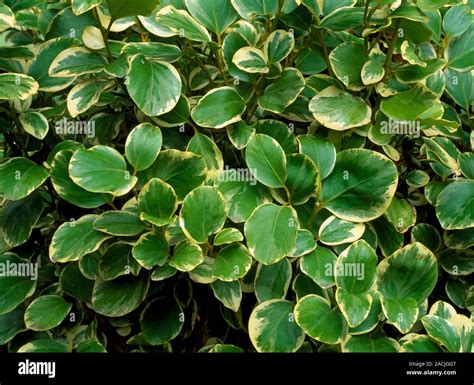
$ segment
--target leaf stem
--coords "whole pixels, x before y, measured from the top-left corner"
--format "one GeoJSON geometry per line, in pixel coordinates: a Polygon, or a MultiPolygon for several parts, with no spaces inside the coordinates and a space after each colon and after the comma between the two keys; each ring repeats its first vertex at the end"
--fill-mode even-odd
{"type": "Polygon", "coordinates": [[[323,205],[321,205],[318,203],[317,202],[313,208],[313,209],[307,224],[307,228],[311,231],[312,231],[312,227],[319,211],[323,208],[323,205]]]}

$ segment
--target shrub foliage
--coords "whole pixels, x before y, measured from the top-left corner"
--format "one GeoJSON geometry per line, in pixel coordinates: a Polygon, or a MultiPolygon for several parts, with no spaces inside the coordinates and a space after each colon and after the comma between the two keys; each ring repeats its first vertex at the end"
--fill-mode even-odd
{"type": "Polygon", "coordinates": [[[473,111],[474,87],[474,1],[432,0],[161,0],[121,0],[23,1],[5,0],[0,3],[0,131],[2,158],[0,165],[0,349],[4,351],[166,352],[427,351],[470,352],[474,290],[474,156],[473,111]]]}

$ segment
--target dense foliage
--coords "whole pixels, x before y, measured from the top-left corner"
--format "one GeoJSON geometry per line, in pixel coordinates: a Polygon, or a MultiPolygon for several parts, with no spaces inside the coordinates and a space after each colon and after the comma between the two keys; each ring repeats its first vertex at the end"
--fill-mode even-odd
{"type": "Polygon", "coordinates": [[[216,352],[429,351],[470,352],[474,302],[474,164],[473,147],[474,51],[473,0],[161,0],[25,0],[0,2],[0,195],[0,351],[216,352]]]}

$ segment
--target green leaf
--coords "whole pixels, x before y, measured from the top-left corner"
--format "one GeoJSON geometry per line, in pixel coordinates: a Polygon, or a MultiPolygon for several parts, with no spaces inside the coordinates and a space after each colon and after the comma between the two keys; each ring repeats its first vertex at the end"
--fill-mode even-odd
{"type": "Polygon", "coordinates": [[[81,272],[86,278],[93,280],[97,279],[99,275],[98,269],[101,261],[101,253],[97,251],[92,253],[84,255],[79,261],[78,265],[81,272]]]}
{"type": "Polygon", "coordinates": [[[446,91],[449,96],[460,106],[464,108],[465,110],[469,109],[471,102],[474,98],[474,75],[470,71],[464,72],[459,72],[450,68],[444,69],[444,74],[446,81],[446,91]]]}
{"type": "Polygon", "coordinates": [[[326,298],[326,294],[325,290],[318,286],[312,279],[307,276],[303,274],[298,274],[293,280],[292,289],[296,294],[298,300],[303,297],[309,294],[316,294],[326,298]]]}
{"type": "Polygon", "coordinates": [[[291,257],[297,257],[305,255],[314,250],[317,246],[317,244],[312,233],[305,229],[300,229],[297,233],[296,244],[291,254],[291,257]]]}
{"type": "MultiPolygon", "coordinates": [[[[472,22],[466,24],[470,27],[463,34],[457,37],[449,39],[446,47],[444,53],[445,58],[448,62],[448,68],[469,74],[471,73],[468,71],[474,68],[474,62],[473,57],[474,49],[471,43],[474,36],[474,28],[472,22]]],[[[456,24],[457,33],[466,26],[462,24],[460,19],[456,24]]]]}
{"type": "Polygon", "coordinates": [[[17,99],[24,100],[36,94],[38,90],[39,86],[35,79],[29,76],[23,74],[17,73],[2,73],[0,76],[0,100],[15,100],[17,99]]]}
{"type": "Polygon", "coordinates": [[[368,315],[364,321],[356,327],[349,327],[349,334],[354,335],[358,335],[367,333],[375,329],[379,323],[382,316],[382,310],[380,302],[380,294],[377,292],[368,292],[372,299],[372,304],[368,315]]]}
{"type": "Polygon", "coordinates": [[[252,126],[248,126],[244,121],[240,121],[226,128],[227,134],[231,142],[236,148],[240,150],[246,147],[247,144],[251,137],[255,134],[255,130],[252,126]]]}
{"type": "MultiPolygon", "coordinates": [[[[291,154],[287,156],[287,177],[285,184],[290,194],[289,198],[292,205],[300,205],[305,203],[310,199],[313,194],[317,193],[319,176],[317,167],[310,158],[303,154],[291,154]]],[[[280,199],[285,203],[287,198],[286,191],[278,190],[280,196],[285,198],[280,199]]]]}
{"type": "Polygon", "coordinates": [[[445,14],[443,20],[443,29],[445,33],[448,37],[456,37],[462,35],[471,25],[473,21],[471,9],[468,5],[464,4],[459,4],[449,8],[445,14]]]}
{"type": "Polygon", "coordinates": [[[305,84],[304,78],[300,71],[294,68],[285,68],[279,77],[265,89],[263,95],[259,97],[257,101],[259,106],[263,109],[277,114],[281,113],[290,105],[295,101],[304,88],[305,84]]]}
{"type": "Polygon", "coordinates": [[[238,68],[243,71],[249,73],[269,73],[269,65],[267,62],[267,58],[263,52],[259,49],[252,47],[244,47],[237,50],[234,55],[232,59],[233,64],[238,68]]]}
{"type": "Polygon", "coordinates": [[[73,151],[67,150],[62,150],[55,155],[51,166],[51,181],[55,190],[62,199],[70,203],[83,208],[94,208],[102,205],[112,200],[112,196],[107,194],[99,194],[90,192],[84,189],[73,182],[69,175],[69,164],[73,154],[73,151]]]}
{"type": "Polygon", "coordinates": [[[172,257],[169,262],[169,265],[180,271],[187,272],[192,271],[198,266],[202,264],[204,260],[202,250],[199,245],[189,240],[184,240],[186,241],[181,242],[174,248],[174,252],[172,257]]]}
{"type": "Polygon", "coordinates": [[[388,221],[396,228],[399,233],[404,233],[411,227],[415,225],[416,221],[416,210],[407,200],[394,197],[392,201],[385,214],[388,221]]]}
{"type": "Polygon", "coordinates": [[[212,277],[212,268],[215,260],[209,257],[204,257],[203,262],[199,264],[196,268],[189,273],[189,277],[195,282],[203,284],[209,284],[216,281],[216,278],[212,277]]]}
{"type": "Polygon", "coordinates": [[[224,167],[223,157],[221,151],[214,141],[206,135],[204,135],[197,133],[192,137],[187,146],[187,150],[203,157],[206,162],[208,170],[215,173],[221,171],[224,167]]]}
{"type": "Polygon", "coordinates": [[[132,254],[135,259],[140,265],[149,270],[155,266],[163,266],[167,261],[169,253],[169,246],[164,236],[156,232],[149,232],[142,235],[132,249],[132,254]]]}
{"type": "Polygon", "coordinates": [[[294,312],[296,322],[303,330],[306,334],[318,341],[329,344],[334,344],[341,343],[346,337],[348,326],[342,314],[332,310],[330,305],[327,300],[317,295],[310,294],[300,299],[296,305],[294,312]]]}
{"type": "Polygon", "coordinates": [[[189,76],[189,81],[190,89],[194,91],[203,89],[211,83],[211,79],[213,80],[219,75],[219,71],[217,67],[211,65],[207,65],[202,68],[198,67],[192,70],[189,76]]]}
{"type": "Polygon", "coordinates": [[[269,195],[263,187],[257,184],[255,180],[251,181],[242,180],[239,178],[236,170],[228,170],[221,174],[218,180],[218,188],[224,197],[229,211],[228,215],[231,220],[236,223],[243,222],[249,218],[255,208],[264,203],[270,200],[269,195]]]}
{"type": "Polygon", "coordinates": [[[173,149],[169,150],[161,151],[157,159],[153,165],[144,172],[144,179],[147,181],[153,178],[158,178],[169,184],[174,190],[179,200],[183,200],[186,195],[195,188],[201,185],[206,178],[207,172],[206,162],[202,157],[189,152],[185,152],[173,149]]]}
{"type": "Polygon", "coordinates": [[[474,180],[457,180],[449,185],[440,193],[436,202],[436,215],[442,227],[447,230],[465,229],[474,226],[474,180]]]}
{"type": "MultiPolygon", "coordinates": [[[[56,13],[54,17],[48,21],[48,26],[42,27],[41,29],[45,28],[45,39],[52,39],[60,37],[67,37],[80,38],[82,35],[86,27],[91,26],[98,26],[98,23],[92,11],[86,12],[78,16],[75,15],[71,7],[67,7],[56,13]]],[[[35,19],[35,28],[37,23],[35,19]]]]}
{"type": "Polygon", "coordinates": [[[36,287],[36,282],[34,274],[37,267],[31,262],[25,259],[19,257],[13,253],[5,253],[0,255],[0,264],[2,272],[0,276],[0,314],[6,314],[12,311],[26,299],[30,297],[34,294],[36,287]],[[19,269],[22,269],[23,274],[18,274],[20,273],[19,269]]]}
{"type": "Polygon", "coordinates": [[[242,98],[233,87],[224,86],[224,87],[216,88],[210,91],[198,101],[198,104],[192,109],[191,116],[195,123],[202,127],[215,128],[222,128],[241,120],[241,116],[245,109],[246,108],[244,100],[242,98]]]}
{"type": "Polygon", "coordinates": [[[261,205],[254,211],[245,224],[244,230],[250,252],[256,260],[265,265],[272,265],[291,253],[296,244],[296,237],[298,229],[298,223],[296,214],[291,207],[277,205],[269,203],[261,205]],[[261,232],[263,228],[268,229],[268,232],[261,232]]]}
{"type": "Polygon", "coordinates": [[[385,63],[386,56],[379,51],[373,55],[369,56],[369,60],[364,64],[361,70],[361,77],[363,85],[368,85],[375,84],[383,80],[385,73],[384,63],[385,63]]]}
{"type": "Polygon", "coordinates": [[[98,249],[103,242],[110,237],[110,236],[94,229],[93,223],[99,216],[90,214],[82,217],[80,219],[65,223],[58,227],[53,236],[49,250],[49,255],[52,262],[59,262],[63,263],[78,260],[83,256],[98,249]]]}
{"type": "Polygon", "coordinates": [[[158,267],[154,270],[151,276],[151,280],[154,281],[162,281],[167,279],[173,276],[177,273],[177,269],[168,265],[168,264],[163,265],[165,266],[158,267]]]}
{"type": "Polygon", "coordinates": [[[407,3],[403,3],[389,15],[391,19],[395,19],[400,18],[409,20],[422,23],[426,23],[428,21],[427,17],[415,4],[407,3]]]}
{"type": "Polygon", "coordinates": [[[401,351],[405,352],[414,353],[427,353],[425,352],[441,353],[442,349],[438,345],[438,344],[429,337],[425,335],[415,334],[408,334],[404,339],[401,347],[401,351]]]}
{"type": "Polygon", "coordinates": [[[193,18],[195,19],[203,25],[209,30],[219,35],[223,33],[236,19],[238,15],[235,11],[230,2],[211,0],[186,0],[186,6],[193,18]]]}
{"type": "Polygon", "coordinates": [[[24,318],[26,327],[31,330],[40,331],[48,330],[56,327],[60,325],[66,317],[72,308],[72,304],[65,301],[62,297],[55,295],[45,295],[35,299],[28,307],[25,312],[24,318]]]}
{"type": "Polygon", "coordinates": [[[320,226],[318,235],[321,242],[324,244],[332,246],[347,243],[355,242],[362,236],[365,230],[365,225],[361,223],[354,223],[342,220],[334,216],[330,216],[320,226]]]}
{"type": "Polygon", "coordinates": [[[43,211],[44,206],[42,197],[39,192],[34,192],[24,199],[13,201],[6,201],[0,210],[0,251],[18,246],[24,243],[29,239],[33,229],[37,223],[43,211]]]}
{"type": "Polygon", "coordinates": [[[15,16],[11,9],[6,5],[2,3],[0,5],[0,31],[3,31],[2,32],[7,29],[12,28],[15,26],[15,16]]]}
{"type": "Polygon", "coordinates": [[[92,341],[83,341],[79,343],[76,349],[77,354],[78,353],[106,353],[106,349],[104,347],[100,342],[91,340],[92,341]]]}
{"type": "Polygon", "coordinates": [[[127,89],[132,99],[141,110],[145,114],[149,116],[157,116],[171,111],[177,104],[181,94],[182,82],[178,71],[170,64],[163,61],[154,61],[148,60],[144,55],[135,55],[130,62],[130,69],[128,74],[127,89]]]}
{"type": "Polygon", "coordinates": [[[249,141],[246,147],[245,154],[246,162],[255,178],[264,185],[275,188],[279,187],[283,187],[287,176],[287,166],[285,154],[279,143],[274,139],[267,135],[261,134],[255,134],[249,141]]]}
{"type": "Polygon", "coordinates": [[[68,353],[69,349],[65,342],[60,341],[51,339],[43,339],[41,340],[35,340],[27,343],[22,346],[18,349],[18,353],[68,353]]]}
{"type": "Polygon", "coordinates": [[[189,118],[190,114],[190,108],[189,101],[187,97],[182,94],[176,105],[171,111],[165,114],[161,115],[154,120],[164,126],[173,126],[181,125],[187,122],[189,118]]]}
{"type": "Polygon", "coordinates": [[[427,185],[429,183],[430,179],[429,175],[425,172],[421,170],[413,170],[407,175],[406,180],[407,184],[412,187],[423,187],[427,185]]]}
{"type": "Polygon", "coordinates": [[[178,200],[176,194],[170,185],[158,178],[152,178],[142,189],[138,197],[138,205],[141,211],[140,218],[149,222],[157,226],[162,226],[171,222],[172,222],[172,217],[178,207],[178,200]]]}
{"type": "Polygon", "coordinates": [[[353,243],[340,254],[334,267],[336,282],[338,287],[349,293],[358,294],[368,291],[372,286],[376,279],[376,273],[377,257],[373,248],[363,239],[353,243]]]}
{"type": "Polygon", "coordinates": [[[254,18],[258,16],[275,15],[278,10],[278,0],[231,0],[232,5],[242,18],[249,20],[254,18]]]}
{"type": "Polygon", "coordinates": [[[299,145],[299,152],[306,155],[314,162],[318,169],[322,181],[325,178],[330,175],[334,168],[336,160],[336,151],[333,143],[323,138],[311,135],[302,135],[297,137],[299,145]]]}
{"type": "Polygon", "coordinates": [[[19,200],[26,197],[42,185],[49,175],[48,171],[44,168],[25,158],[18,157],[9,159],[7,162],[0,164],[0,195],[9,200],[19,200]]]}
{"type": "Polygon", "coordinates": [[[168,44],[156,42],[141,42],[137,43],[128,43],[124,45],[121,51],[122,55],[124,53],[130,56],[141,54],[150,59],[171,63],[177,61],[181,56],[181,50],[175,45],[168,44]]]}
{"type": "Polygon", "coordinates": [[[199,23],[190,16],[189,13],[183,10],[179,10],[170,5],[161,9],[156,16],[156,20],[158,24],[166,27],[174,33],[186,38],[187,39],[200,42],[210,42],[211,38],[208,31],[199,23]]]}
{"type": "Polygon", "coordinates": [[[159,298],[149,303],[142,313],[140,319],[140,323],[143,334],[147,341],[152,345],[162,345],[175,338],[179,335],[184,323],[184,315],[183,311],[179,305],[174,299],[164,298],[159,298]]]}
{"type": "Polygon", "coordinates": [[[295,42],[294,38],[293,33],[282,30],[274,30],[268,37],[265,41],[263,46],[264,54],[268,59],[269,63],[276,63],[280,62],[288,56],[294,48],[295,42]]]}
{"type": "Polygon", "coordinates": [[[212,245],[216,246],[233,243],[236,242],[240,242],[244,239],[242,234],[238,229],[232,228],[225,228],[221,230],[216,234],[212,245]]]}
{"type": "Polygon", "coordinates": [[[80,15],[86,12],[100,4],[103,0],[72,0],[71,2],[72,10],[75,16],[76,15],[80,15]]]}
{"type": "Polygon", "coordinates": [[[216,298],[227,308],[232,310],[236,313],[239,309],[242,298],[241,282],[238,280],[230,282],[225,282],[218,280],[211,283],[210,285],[216,298]]]}
{"type": "Polygon", "coordinates": [[[252,263],[252,259],[246,247],[239,243],[232,243],[219,251],[216,257],[212,270],[212,276],[226,282],[234,281],[245,276],[250,269],[252,263]]]}
{"type": "Polygon", "coordinates": [[[453,324],[447,320],[441,317],[434,315],[427,315],[422,318],[423,325],[427,332],[430,337],[447,348],[449,352],[459,352],[461,347],[460,338],[459,332],[453,324]]]}
{"type": "Polygon", "coordinates": [[[125,154],[129,163],[134,167],[135,171],[140,171],[148,168],[154,163],[160,152],[163,140],[160,128],[149,123],[142,123],[134,128],[128,135],[125,145],[125,154]]]}
{"type": "Polygon", "coordinates": [[[356,97],[333,86],[330,86],[316,95],[310,102],[309,109],[317,120],[324,126],[334,130],[340,131],[347,130],[351,128],[363,126],[371,122],[371,108],[365,103],[363,99],[356,97]]]}
{"type": "Polygon", "coordinates": [[[126,275],[110,281],[96,281],[93,292],[92,303],[93,309],[100,314],[109,317],[120,317],[132,312],[142,303],[148,290],[149,283],[149,279],[144,275],[137,277],[126,275]]]}
{"type": "Polygon", "coordinates": [[[364,222],[372,220],[382,215],[388,207],[395,193],[398,181],[398,170],[391,160],[376,152],[365,149],[349,149],[338,153],[334,170],[328,178],[323,181],[321,194],[324,206],[335,215],[342,219],[354,222],[364,222]]]}
{"type": "Polygon", "coordinates": [[[350,336],[342,345],[342,352],[377,353],[395,353],[399,351],[400,347],[397,341],[391,338],[387,337],[372,338],[363,334],[362,336],[350,336]]]}
{"type": "Polygon", "coordinates": [[[11,341],[16,335],[26,330],[24,323],[24,309],[18,307],[17,309],[5,314],[0,315],[0,344],[4,345],[11,341]]]}
{"type": "Polygon", "coordinates": [[[458,157],[458,163],[461,171],[464,176],[469,179],[474,179],[474,153],[472,152],[467,152],[460,154],[458,157]]]}
{"type": "Polygon", "coordinates": [[[405,334],[409,332],[417,320],[419,315],[419,310],[417,301],[412,298],[408,298],[388,299],[384,298],[382,301],[382,308],[388,323],[393,324],[400,332],[405,334]]]}
{"type": "Polygon", "coordinates": [[[40,91],[49,92],[55,92],[66,88],[75,80],[75,76],[69,77],[53,77],[49,76],[48,71],[49,68],[54,59],[63,51],[69,48],[75,43],[75,39],[71,38],[59,38],[55,39],[52,39],[45,42],[41,45],[38,52],[28,68],[28,75],[34,78],[38,82],[40,91]]]}
{"type": "Polygon", "coordinates": [[[372,298],[370,294],[366,292],[362,293],[350,293],[339,287],[336,292],[336,298],[340,309],[348,323],[349,327],[356,327],[363,323],[367,318],[369,314],[372,303],[372,298]]]}
{"type": "Polygon", "coordinates": [[[288,259],[283,259],[276,263],[268,266],[261,264],[258,266],[255,278],[255,294],[259,303],[274,299],[285,299],[292,277],[292,268],[288,259]]]}
{"type": "Polygon", "coordinates": [[[49,130],[49,124],[47,119],[41,113],[37,112],[26,112],[20,114],[19,117],[20,122],[23,127],[25,131],[36,138],[41,140],[45,138],[49,130]]]}
{"type": "MultiPolygon", "coordinates": [[[[364,10],[362,7],[342,6],[341,8],[342,3],[332,1],[332,8],[325,7],[327,8],[323,11],[324,17],[320,24],[320,27],[333,31],[342,31],[351,28],[357,28],[363,24],[364,16],[364,10]]],[[[352,0],[344,0],[344,5],[353,4],[352,0]]]]}
{"type": "Polygon", "coordinates": [[[113,21],[125,17],[129,16],[146,15],[150,13],[156,6],[155,2],[147,0],[137,0],[132,3],[126,0],[106,0],[108,11],[109,9],[111,20],[113,21]]]}
{"type": "Polygon", "coordinates": [[[451,4],[455,4],[458,2],[455,0],[420,0],[417,2],[417,6],[423,11],[436,10],[444,7],[451,4]]]}
{"type": "Polygon", "coordinates": [[[436,252],[440,248],[441,244],[441,237],[437,229],[433,226],[429,224],[423,223],[419,223],[412,228],[411,235],[411,242],[418,242],[423,244],[431,250],[431,251],[436,252]]]}
{"type": "Polygon", "coordinates": [[[145,229],[145,224],[140,219],[138,215],[130,212],[114,210],[112,211],[107,211],[103,213],[94,221],[93,226],[95,230],[98,230],[104,233],[116,236],[133,236],[138,234],[145,229]]]}
{"type": "Polygon", "coordinates": [[[69,174],[74,183],[88,191],[98,193],[109,193],[118,196],[125,195],[133,188],[137,181],[136,177],[131,175],[127,169],[125,161],[118,151],[108,146],[99,145],[88,149],[79,149],[74,152],[69,164],[69,174]]]}
{"type": "Polygon", "coordinates": [[[432,106],[436,99],[436,95],[428,89],[421,86],[417,86],[407,91],[401,92],[383,99],[380,105],[380,110],[388,117],[396,121],[413,121],[419,119],[422,114],[429,108],[432,106]],[[413,103],[413,99],[417,101],[417,103],[413,103]]]}
{"type": "Polygon", "coordinates": [[[136,277],[140,271],[140,266],[132,256],[132,247],[130,244],[123,242],[116,242],[105,248],[99,261],[98,262],[97,272],[100,279],[108,281],[124,275],[132,274],[136,277]]]}
{"type": "Polygon", "coordinates": [[[364,88],[364,84],[361,77],[361,72],[366,61],[366,57],[363,45],[356,42],[345,42],[336,47],[329,55],[329,59],[335,75],[349,90],[357,91],[364,88]]]}
{"type": "Polygon", "coordinates": [[[226,206],[224,198],[217,188],[206,186],[202,186],[193,190],[185,197],[180,214],[180,226],[186,235],[198,243],[205,243],[210,235],[214,234],[223,227],[228,212],[226,206]]]}
{"type": "MultiPolygon", "coordinates": [[[[474,246],[474,228],[466,228],[468,229],[461,230],[449,231],[444,233],[444,241],[447,246],[452,249],[458,249],[458,250],[470,248],[470,247],[474,246]]],[[[438,240],[440,241],[438,232],[438,240]]]]}
{"type": "Polygon", "coordinates": [[[425,66],[415,65],[404,65],[398,68],[396,75],[398,79],[402,82],[407,83],[414,83],[419,82],[436,73],[445,66],[446,62],[444,59],[432,59],[425,62],[425,66]]]}
{"type": "Polygon", "coordinates": [[[377,268],[378,282],[378,289],[386,299],[402,299],[413,298],[419,303],[426,299],[435,286],[438,274],[437,271],[437,261],[432,252],[420,243],[414,243],[400,249],[389,257],[381,261],[377,268]]]}
{"type": "Polygon", "coordinates": [[[275,299],[260,304],[254,308],[250,316],[248,328],[251,341],[257,352],[296,352],[302,345],[306,336],[295,321],[293,313],[294,308],[294,304],[288,301],[275,299]]]}
{"type": "Polygon", "coordinates": [[[91,51],[84,47],[72,47],[66,49],[57,55],[50,65],[48,71],[48,75],[52,77],[69,77],[82,75],[99,72],[104,68],[107,63],[106,59],[101,55],[92,51],[91,51]]]}
{"type": "Polygon", "coordinates": [[[240,348],[234,345],[226,344],[216,344],[207,352],[210,353],[242,353],[245,351],[240,348]]]}
{"type": "Polygon", "coordinates": [[[228,71],[231,76],[240,81],[251,82],[251,76],[249,73],[242,71],[234,64],[232,60],[236,52],[241,48],[248,47],[249,43],[244,36],[239,33],[235,32],[231,32],[227,34],[223,41],[222,47],[222,51],[223,59],[226,65],[228,71]]]}
{"type": "Polygon", "coordinates": [[[322,247],[317,247],[316,249],[307,254],[302,257],[300,268],[302,272],[311,278],[323,289],[331,287],[335,284],[334,276],[333,272],[337,257],[330,249],[322,247]]]}
{"type": "Polygon", "coordinates": [[[59,282],[61,290],[71,296],[81,301],[85,301],[90,302],[92,297],[92,293],[94,284],[94,281],[89,279],[84,276],[80,270],[78,263],[68,263],[65,267],[61,273],[59,282]]]}
{"type": "Polygon", "coordinates": [[[254,127],[257,134],[264,134],[269,136],[275,139],[282,147],[286,154],[292,154],[297,152],[297,144],[296,139],[291,129],[284,123],[280,121],[271,119],[263,119],[265,120],[260,120],[253,124],[253,128],[254,127]]]}
{"type": "Polygon", "coordinates": [[[426,63],[422,60],[420,58],[418,54],[417,53],[416,47],[414,44],[407,40],[405,40],[401,45],[400,50],[401,48],[401,54],[404,60],[405,60],[410,64],[414,65],[418,65],[422,67],[426,67],[426,63]]]}
{"type": "Polygon", "coordinates": [[[98,102],[99,98],[104,91],[114,86],[114,82],[108,81],[92,80],[78,83],[74,86],[69,93],[67,99],[67,108],[72,118],[87,111],[91,107],[98,102]]]}

